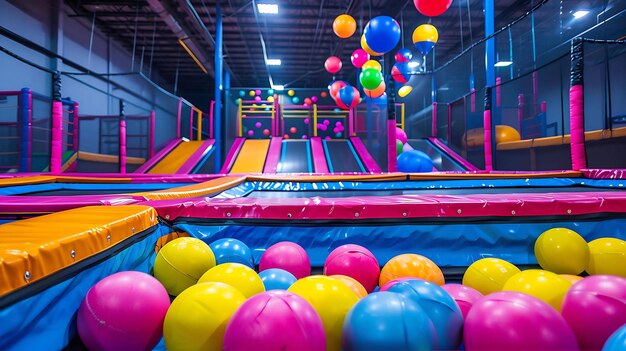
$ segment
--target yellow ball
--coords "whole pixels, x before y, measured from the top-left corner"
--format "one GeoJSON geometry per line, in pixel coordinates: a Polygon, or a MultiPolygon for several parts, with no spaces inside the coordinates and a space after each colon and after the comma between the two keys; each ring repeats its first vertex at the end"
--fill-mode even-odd
{"type": "Polygon", "coordinates": [[[203,283],[192,286],[180,294],[172,303],[166,315],[163,328],[165,345],[167,350],[222,350],[223,338],[227,323],[238,307],[244,303],[246,298],[235,288],[223,283],[203,283]]]}
{"type": "Polygon", "coordinates": [[[154,275],[164,286],[170,295],[176,296],[189,287],[197,283],[198,279],[208,270],[216,265],[216,260],[212,251],[208,245],[201,240],[190,237],[183,237],[171,241],[161,248],[157,254],[154,265],[154,275]]]}
{"type": "Polygon", "coordinates": [[[464,274],[462,282],[465,285],[475,289],[485,295],[502,290],[502,288],[509,278],[520,272],[519,268],[512,264],[504,260],[496,258],[484,258],[472,263],[468,268],[464,274]]]}
{"type": "Polygon", "coordinates": [[[288,96],[293,96],[295,95],[295,91],[294,90],[290,90],[287,92],[288,96]]]}
{"type": "Polygon", "coordinates": [[[592,275],[599,274],[605,274],[626,277],[626,241],[615,238],[600,238],[589,242],[590,258],[587,269],[587,272],[592,275]]]}
{"type": "Polygon", "coordinates": [[[381,65],[378,61],[374,60],[367,60],[363,65],[361,69],[364,70],[370,68],[376,69],[377,71],[381,71],[382,69],[381,65]]]}
{"type": "Polygon", "coordinates": [[[268,96],[267,99],[267,101],[271,103],[274,102],[274,97],[272,96],[268,96]]]}
{"type": "Polygon", "coordinates": [[[353,305],[357,303],[359,299],[357,295],[346,285],[337,279],[330,277],[317,275],[306,277],[299,280],[291,286],[288,290],[302,297],[309,302],[321,317],[327,337],[327,351],[337,351],[341,350],[341,334],[344,318],[353,305]]]}
{"type": "Polygon", "coordinates": [[[254,90],[250,90],[252,91],[249,91],[249,96],[254,97],[256,94],[254,90]]]}
{"type": "Polygon", "coordinates": [[[205,273],[198,281],[198,283],[219,282],[227,284],[235,288],[243,294],[247,298],[251,297],[254,295],[265,291],[264,285],[261,279],[254,270],[245,265],[237,263],[223,263],[212,268],[205,273]]]}
{"type": "Polygon", "coordinates": [[[360,300],[368,295],[367,290],[363,287],[364,286],[355,279],[351,277],[343,275],[332,275],[329,277],[336,279],[340,281],[350,288],[357,296],[360,300]]]}
{"type": "Polygon", "coordinates": [[[401,87],[398,92],[398,95],[403,98],[404,97],[405,97],[412,92],[413,88],[410,86],[406,85],[401,87]]]}
{"type": "Polygon", "coordinates": [[[535,255],[539,264],[544,269],[559,274],[566,274],[577,275],[585,271],[589,260],[589,247],[584,238],[574,231],[564,228],[553,228],[542,233],[537,239],[534,246],[535,255]]]}
{"type": "Polygon", "coordinates": [[[535,297],[549,304],[560,312],[563,299],[566,293],[571,286],[571,282],[554,273],[545,270],[531,269],[519,273],[510,278],[503,287],[502,291],[515,291],[525,293],[535,297]]]}

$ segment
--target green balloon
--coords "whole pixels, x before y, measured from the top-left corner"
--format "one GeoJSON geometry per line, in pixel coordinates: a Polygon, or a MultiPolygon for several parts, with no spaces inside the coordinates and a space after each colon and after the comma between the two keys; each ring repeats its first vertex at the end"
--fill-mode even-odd
{"type": "Polygon", "coordinates": [[[371,90],[375,89],[379,86],[383,79],[382,73],[374,68],[369,68],[362,70],[359,78],[362,86],[366,89],[371,90]]]}
{"type": "Polygon", "coordinates": [[[403,144],[400,140],[396,140],[396,145],[397,155],[400,155],[403,151],[403,144]]]}

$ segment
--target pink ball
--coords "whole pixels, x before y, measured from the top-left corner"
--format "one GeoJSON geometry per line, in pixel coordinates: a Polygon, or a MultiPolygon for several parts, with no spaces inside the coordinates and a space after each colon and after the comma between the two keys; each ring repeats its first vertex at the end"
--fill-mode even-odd
{"type": "Polygon", "coordinates": [[[323,124],[319,124],[318,129],[323,130],[321,131],[326,131],[328,129],[327,125],[323,124]]]}
{"type": "Polygon", "coordinates": [[[336,73],[340,71],[342,67],[342,64],[341,59],[335,56],[331,56],[326,59],[324,66],[327,71],[332,74],[336,73]]]}
{"type": "Polygon", "coordinates": [[[330,123],[330,121],[326,119],[326,120],[323,121],[324,126],[325,125],[329,125],[330,123]]]}
{"type": "Polygon", "coordinates": [[[252,130],[248,130],[247,134],[249,135],[247,136],[253,137],[254,135],[254,131],[252,130]]]}
{"type": "Polygon", "coordinates": [[[396,128],[396,139],[399,140],[404,144],[407,142],[407,138],[408,139],[406,134],[401,128],[397,127],[396,128]]]}
{"type": "Polygon", "coordinates": [[[256,128],[261,128],[262,124],[261,122],[256,122],[255,125],[256,128]]]}
{"type": "Polygon", "coordinates": [[[348,276],[358,281],[368,292],[372,292],[377,285],[380,273],[380,267],[378,262],[374,255],[366,248],[358,245],[349,244],[340,246],[332,251],[327,258],[324,265],[324,274],[329,276],[334,275],[343,275],[348,276]]]}
{"type": "Polygon", "coordinates": [[[456,302],[459,306],[461,310],[463,316],[465,319],[473,304],[484,296],[481,293],[474,289],[460,284],[444,284],[442,287],[456,302]]]}
{"type": "Polygon", "coordinates": [[[273,290],[268,292],[263,292],[252,297],[239,307],[228,323],[225,331],[223,349],[225,351],[241,351],[256,350],[260,351],[283,350],[322,351],[326,349],[326,338],[323,324],[321,318],[309,303],[301,297],[288,291],[273,290]]]}
{"type": "Polygon", "coordinates": [[[333,133],[336,133],[334,134],[339,133],[339,131],[337,127],[336,127],[334,128],[333,129],[333,133]]]}
{"type": "Polygon", "coordinates": [[[305,250],[299,245],[295,243],[286,241],[277,243],[269,247],[262,255],[259,265],[259,271],[263,271],[272,268],[279,268],[287,271],[293,274],[298,279],[308,276],[311,274],[310,260],[305,250]]]}
{"type": "Polygon", "coordinates": [[[133,271],[115,273],[96,283],[87,293],[80,306],[77,315],[77,328],[81,339],[87,348],[91,350],[151,350],[156,346],[162,336],[163,322],[167,311],[170,305],[170,300],[166,290],[157,279],[145,273],[133,271]]]}
{"type": "Polygon", "coordinates": [[[269,129],[264,129],[263,131],[263,135],[265,136],[269,136],[270,134],[270,133],[269,129]]]}
{"type": "Polygon", "coordinates": [[[395,279],[388,282],[381,287],[380,287],[379,291],[387,291],[393,286],[398,283],[403,282],[409,280],[416,279],[418,278],[410,277],[404,277],[396,279],[395,279]]]}
{"type": "Polygon", "coordinates": [[[303,120],[304,124],[308,125],[310,122],[309,118],[306,118],[303,120]]]}
{"type": "Polygon", "coordinates": [[[318,97],[316,96],[312,96],[311,99],[313,103],[317,102],[318,101],[318,97]]]}
{"type": "Polygon", "coordinates": [[[259,96],[255,96],[254,99],[254,101],[261,101],[261,97],[259,96]]]}
{"type": "Polygon", "coordinates": [[[302,135],[302,139],[308,139],[308,135],[304,134],[302,135]]]}
{"type": "Polygon", "coordinates": [[[576,283],[569,289],[564,298],[562,308],[562,314],[574,331],[581,349],[600,350],[610,335],[626,323],[626,278],[604,275],[594,275],[586,278],[576,283]]]}
{"type": "Polygon", "coordinates": [[[330,136],[327,136],[323,139],[326,140],[331,140],[330,136]]]}
{"type": "Polygon", "coordinates": [[[255,91],[256,96],[257,95],[261,95],[261,91],[262,90],[258,89],[256,90],[255,91]]]}
{"type": "Polygon", "coordinates": [[[525,350],[578,350],[575,336],[565,320],[556,310],[546,303],[532,296],[523,293],[508,291],[491,293],[475,302],[465,319],[464,332],[465,350],[470,351],[508,350],[512,351],[525,350]]]}
{"type": "Polygon", "coordinates": [[[364,50],[359,48],[354,51],[351,56],[351,61],[352,63],[355,68],[360,68],[370,59],[370,55],[364,50]]]}
{"type": "Polygon", "coordinates": [[[335,124],[335,126],[339,127],[340,125],[341,127],[342,123],[341,121],[337,121],[335,124]]]}

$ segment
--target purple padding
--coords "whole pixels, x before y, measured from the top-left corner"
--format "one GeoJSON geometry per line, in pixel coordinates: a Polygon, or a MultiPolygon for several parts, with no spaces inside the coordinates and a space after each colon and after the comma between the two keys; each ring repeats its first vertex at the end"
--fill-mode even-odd
{"type": "Polygon", "coordinates": [[[369,172],[376,173],[380,173],[382,172],[380,168],[374,159],[367,150],[365,146],[359,137],[351,137],[350,139],[354,147],[356,152],[360,158],[363,163],[365,167],[369,172]]]}
{"type": "Polygon", "coordinates": [[[587,163],[585,149],[584,120],[584,104],[583,85],[575,85],[570,88],[570,115],[571,147],[572,169],[577,170],[583,169],[587,167],[587,163]]]}
{"type": "Polygon", "coordinates": [[[134,171],[133,173],[146,173],[160,161],[175,148],[176,148],[181,141],[181,139],[172,139],[168,144],[151,158],[134,171]]]}
{"type": "Polygon", "coordinates": [[[310,140],[311,144],[311,148],[313,160],[314,170],[316,173],[327,174],[329,173],[326,157],[322,143],[321,137],[312,137],[310,140]]]}
{"type": "Polygon", "coordinates": [[[56,212],[86,206],[99,206],[128,205],[137,203],[146,200],[140,196],[108,195],[79,195],[76,196],[0,196],[0,214],[27,214],[56,212]]]}
{"type": "Polygon", "coordinates": [[[428,140],[447,154],[451,158],[455,161],[460,164],[469,171],[478,171],[479,169],[450,148],[444,143],[437,138],[431,138],[428,138],[428,140]]]}
{"type": "Polygon", "coordinates": [[[119,123],[119,151],[120,169],[120,173],[124,174],[126,173],[127,155],[127,142],[126,133],[127,135],[126,128],[126,119],[121,119],[119,123]]]}
{"type": "Polygon", "coordinates": [[[261,198],[205,199],[190,201],[171,200],[153,201],[145,203],[156,209],[160,216],[172,220],[182,217],[232,220],[233,218],[286,220],[348,220],[354,223],[371,219],[396,219],[427,218],[432,221],[438,218],[450,218],[501,217],[507,219],[516,217],[563,216],[575,218],[575,216],[599,213],[626,213],[626,192],[572,192],[570,193],[544,193],[479,194],[463,195],[435,195],[429,194],[417,195],[369,196],[338,198],[261,198]]]}
{"type": "Polygon", "coordinates": [[[280,160],[280,156],[282,145],[282,137],[272,137],[270,143],[267,156],[265,165],[262,173],[276,173],[277,171],[278,164],[280,160]]]}
{"type": "Polygon", "coordinates": [[[204,141],[200,146],[188,159],[175,174],[186,174],[190,173],[193,169],[209,151],[212,145],[214,145],[215,141],[211,139],[207,139],[209,140],[204,141]]]}
{"type": "Polygon", "coordinates": [[[236,138],[233,143],[233,144],[226,157],[223,167],[220,172],[220,173],[225,174],[230,170],[233,165],[238,154],[244,143],[245,139],[246,138],[236,138]]]}

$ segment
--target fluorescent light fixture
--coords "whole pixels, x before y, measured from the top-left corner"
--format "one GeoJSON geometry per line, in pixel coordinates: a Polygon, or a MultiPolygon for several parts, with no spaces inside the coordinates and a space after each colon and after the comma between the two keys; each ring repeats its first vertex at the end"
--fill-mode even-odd
{"type": "Polygon", "coordinates": [[[415,68],[419,66],[420,65],[419,62],[415,61],[411,61],[408,63],[408,67],[411,68],[415,68]]]}
{"type": "Polygon", "coordinates": [[[514,63],[511,61],[500,61],[496,63],[495,62],[494,67],[506,67],[511,65],[514,63]]]}
{"type": "Polygon", "coordinates": [[[280,66],[281,64],[281,60],[279,59],[266,59],[266,64],[269,66],[280,66]]]}
{"type": "Polygon", "coordinates": [[[266,3],[264,4],[258,3],[257,6],[259,13],[264,14],[278,14],[278,4],[270,4],[266,3]]]}
{"type": "Polygon", "coordinates": [[[580,10],[575,12],[574,11],[573,16],[576,20],[577,19],[581,18],[588,14],[591,11],[584,10],[580,10]]]}
{"type": "Polygon", "coordinates": [[[271,88],[277,91],[283,91],[285,89],[284,85],[272,85],[271,88]]]}

